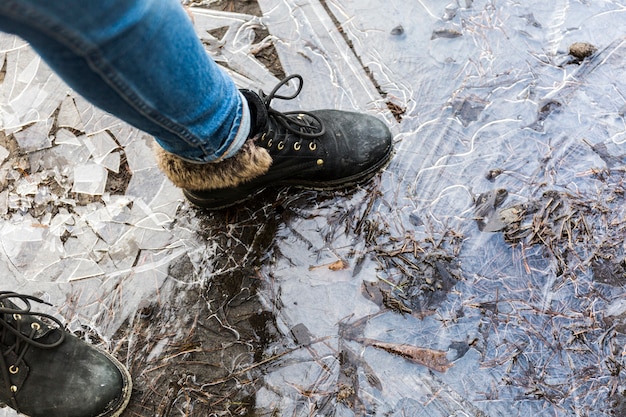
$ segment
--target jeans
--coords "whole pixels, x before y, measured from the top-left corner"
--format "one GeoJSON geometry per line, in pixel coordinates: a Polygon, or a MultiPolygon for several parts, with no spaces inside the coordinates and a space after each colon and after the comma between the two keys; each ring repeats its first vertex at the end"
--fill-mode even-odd
{"type": "Polygon", "coordinates": [[[165,150],[193,162],[212,162],[235,155],[249,135],[251,118],[247,104],[229,76],[208,56],[194,30],[191,20],[177,0],[0,0],[0,30],[15,34],[26,40],[58,75],[72,88],[95,105],[153,136],[165,150]]]}

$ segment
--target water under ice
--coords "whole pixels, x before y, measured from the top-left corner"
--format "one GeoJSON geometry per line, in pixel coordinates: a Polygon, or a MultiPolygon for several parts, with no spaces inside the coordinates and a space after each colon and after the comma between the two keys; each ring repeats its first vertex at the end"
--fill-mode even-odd
{"type": "Polygon", "coordinates": [[[225,414],[371,416],[584,416],[625,415],[624,352],[626,308],[624,304],[624,143],[626,139],[624,75],[626,7],[618,1],[452,1],[447,5],[435,1],[259,0],[262,16],[195,8],[195,25],[209,52],[245,87],[270,89],[278,79],[254,55],[271,45],[279,55],[284,73],[302,73],[306,84],[297,102],[278,106],[330,107],[371,112],[386,120],[395,135],[396,157],[381,176],[356,190],[333,193],[279,191],[239,209],[213,215],[191,209],[154,166],[150,138],[94,108],[58,81],[22,41],[7,35],[0,36],[0,58],[8,69],[0,86],[2,216],[0,265],[7,288],[41,294],[54,303],[71,327],[116,352],[131,368],[139,386],[128,415],[203,415],[221,409],[225,414]],[[575,41],[593,44],[598,51],[580,62],[567,52],[575,41]]]}

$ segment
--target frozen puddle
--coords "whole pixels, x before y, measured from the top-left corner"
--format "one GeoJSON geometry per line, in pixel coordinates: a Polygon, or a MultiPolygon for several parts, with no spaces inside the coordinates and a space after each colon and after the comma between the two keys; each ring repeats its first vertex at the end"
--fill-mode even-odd
{"type": "Polygon", "coordinates": [[[626,23],[626,9],[618,2],[533,1],[527,4],[463,0],[446,5],[433,1],[334,1],[258,0],[262,15],[194,8],[196,29],[215,59],[226,66],[241,87],[270,89],[279,79],[257,57],[259,51],[274,47],[285,74],[302,73],[306,82],[298,100],[275,104],[282,109],[329,107],[375,113],[390,125],[396,140],[396,157],[380,177],[352,191],[332,193],[273,191],[240,209],[211,214],[194,211],[155,168],[149,137],[90,106],[58,80],[21,40],[0,34],[0,132],[1,264],[6,289],[38,294],[54,303],[70,328],[115,352],[131,369],[138,385],[127,415],[182,415],[381,416],[594,416],[625,415],[623,379],[626,305],[624,298],[624,184],[626,92],[623,87],[626,41],[619,29],[626,23]],[[577,60],[568,51],[577,41],[594,46],[589,57],[577,60]]]}

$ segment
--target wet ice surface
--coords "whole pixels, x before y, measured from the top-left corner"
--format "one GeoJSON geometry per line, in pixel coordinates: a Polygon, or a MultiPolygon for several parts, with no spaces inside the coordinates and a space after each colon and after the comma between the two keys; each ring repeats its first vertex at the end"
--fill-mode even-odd
{"type": "MultiPolygon", "coordinates": [[[[218,280],[239,269],[256,283],[243,286],[241,292],[258,287],[259,310],[271,311],[276,334],[251,365],[244,354],[227,364],[239,387],[254,386],[256,415],[416,416],[623,415],[624,316],[624,157],[626,92],[623,86],[626,43],[619,29],[626,23],[626,9],[618,2],[490,2],[469,0],[447,5],[433,1],[330,1],[260,0],[263,18],[196,9],[194,22],[209,51],[229,68],[241,86],[271,88],[277,79],[250,55],[271,41],[280,57],[285,73],[301,73],[306,85],[298,101],[302,107],[332,107],[370,112],[386,120],[396,137],[396,155],[381,177],[348,193],[276,193],[241,210],[215,215],[194,211],[155,168],[149,137],[96,110],[57,80],[22,42],[4,34],[0,38],[0,59],[7,71],[0,87],[2,186],[1,262],[6,288],[41,294],[56,305],[71,329],[87,331],[113,350],[140,325],[147,303],[172,304],[172,314],[149,324],[160,331],[143,358],[148,376],[173,357],[171,345],[186,334],[186,322],[195,312],[175,309],[198,288],[228,287],[218,280]],[[573,42],[587,42],[597,47],[597,53],[577,63],[567,53],[573,42]],[[133,173],[123,194],[110,179],[125,177],[120,172],[133,173]],[[271,37],[258,41],[252,30],[267,26],[271,37]],[[212,31],[225,26],[230,29],[218,36],[212,31]]],[[[188,396],[179,379],[156,410],[167,416],[198,410],[203,397],[188,396]]],[[[239,331],[226,320],[231,303],[204,320],[218,320],[229,335],[218,334],[212,342],[225,343],[239,331]]],[[[281,108],[297,108],[298,103],[276,103],[281,108]]],[[[187,344],[176,356],[192,355],[187,344]]],[[[148,409],[128,415],[156,415],[148,409]]],[[[192,384],[211,385],[195,376],[192,384]]]]}

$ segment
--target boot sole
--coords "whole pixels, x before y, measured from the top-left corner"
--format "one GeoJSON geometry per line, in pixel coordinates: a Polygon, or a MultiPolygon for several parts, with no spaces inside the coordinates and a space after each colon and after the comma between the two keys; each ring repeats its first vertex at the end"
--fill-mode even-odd
{"type": "Polygon", "coordinates": [[[97,416],[95,417],[119,417],[124,412],[130,401],[132,390],[132,378],[129,372],[122,363],[109,353],[101,349],[95,348],[101,353],[109,359],[114,364],[121,374],[123,382],[123,390],[121,399],[117,403],[111,404],[110,409],[105,411],[97,416]]]}
{"type": "Polygon", "coordinates": [[[352,187],[367,181],[373,177],[387,166],[390,162],[394,154],[394,149],[391,145],[389,152],[375,165],[357,175],[339,180],[322,183],[318,182],[307,182],[302,180],[282,181],[271,187],[264,187],[252,190],[250,193],[236,199],[222,199],[218,201],[199,197],[191,191],[183,189],[183,193],[186,199],[199,208],[210,210],[218,210],[227,208],[247,201],[253,198],[267,189],[279,187],[291,187],[310,190],[321,191],[329,191],[352,187]]]}

